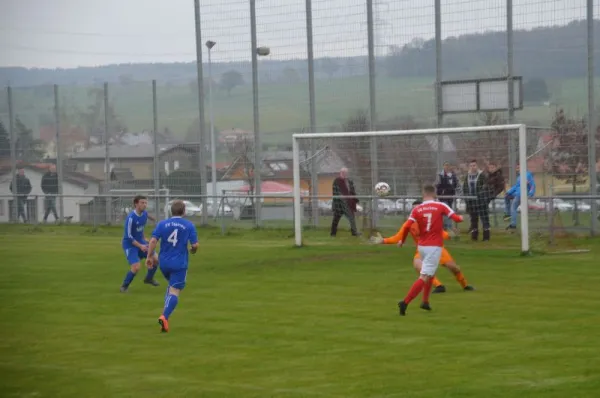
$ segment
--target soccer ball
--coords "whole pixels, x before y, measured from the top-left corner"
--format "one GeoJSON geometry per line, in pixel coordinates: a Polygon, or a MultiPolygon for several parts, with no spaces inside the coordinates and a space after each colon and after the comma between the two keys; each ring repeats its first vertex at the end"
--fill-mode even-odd
{"type": "Polygon", "coordinates": [[[390,187],[387,183],[383,182],[380,182],[375,185],[375,191],[378,196],[381,197],[387,196],[390,192],[390,187]]]}

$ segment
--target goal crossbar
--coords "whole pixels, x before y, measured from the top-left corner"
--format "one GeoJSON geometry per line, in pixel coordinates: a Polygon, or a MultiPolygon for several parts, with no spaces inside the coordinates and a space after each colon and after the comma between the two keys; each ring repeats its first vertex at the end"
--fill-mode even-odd
{"type": "MultiPolygon", "coordinates": [[[[509,124],[505,125],[479,126],[402,130],[397,130],[362,132],[299,133],[293,134],[292,142],[293,160],[293,185],[295,246],[302,246],[302,207],[301,202],[302,198],[301,181],[301,166],[299,141],[311,139],[339,138],[381,137],[398,136],[421,135],[431,134],[436,135],[449,135],[461,133],[469,133],[513,130],[518,132],[518,164],[527,165],[527,129],[525,124],[509,124]]],[[[521,250],[523,254],[529,253],[529,231],[527,197],[527,173],[523,172],[519,174],[520,184],[520,196],[525,199],[521,208],[521,250]]]]}
{"type": "Polygon", "coordinates": [[[506,125],[478,126],[446,128],[418,129],[408,130],[393,130],[366,132],[341,132],[319,133],[293,133],[293,139],[328,138],[379,137],[405,135],[444,134],[450,134],[476,132],[485,132],[507,130],[519,130],[522,128],[526,130],[526,125],[522,124],[510,124],[506,125]]]}

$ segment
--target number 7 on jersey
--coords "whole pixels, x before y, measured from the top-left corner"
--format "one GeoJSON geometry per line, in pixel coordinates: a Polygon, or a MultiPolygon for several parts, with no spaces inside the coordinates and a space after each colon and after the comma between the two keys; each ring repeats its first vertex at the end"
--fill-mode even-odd
{"type": "Polygon", "coordinates": [[[432,213],[424,213],[423,216],[427,221],[425,231],[428,232],[430,231],[432,223],[432,213]]]}

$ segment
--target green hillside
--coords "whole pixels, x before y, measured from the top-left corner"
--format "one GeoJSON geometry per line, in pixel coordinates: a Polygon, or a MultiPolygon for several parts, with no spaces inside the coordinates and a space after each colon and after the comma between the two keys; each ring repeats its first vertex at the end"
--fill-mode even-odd
{"type": "MultiPolygon", "coordinates": [[[[260,85],[260,115],[261,129],[265,134],[265,143],[289,142],[289,133],[300,131],[309,124],[308,96],[307,85],[303,83],[294,85],[278,84],[260,85]]],[[[402,78],[398,79],[383,77],[377,80],[377,105],[379,120],[384,121],[396,117],[411,116],[424,126],[431,125],[435,119],[432,79],[402,78]]],[[[340,128],[341,123],[358,109],[369,109],[368,82],[366,77],[354,77],[345,79],[317,80],[316,94],[317,123],[320,131],[329,131],[333,128],[340,128]]],[[[158,85],[158,117],[160,130],[167,128],[182,138],[197,125],[198,108],[195,92],[188,86],[158,85]]],[[[111,85],[109,89],[110,101],[118,115],[130,131],[151,130],[153,125],[151,84],[138,82],[127,86],[111,85]]],[[[251,85],[246,84],[233,90],[230,97],[224,92],[217,91],[214,96],[215,125],[220,129],[236,128],[253,130],[251,85]]],[[[36,131],[41,124],[52,124],[52,97],[30,88],[14,89],[15,114],[36,131]]],[[[563,107],[574,115],[585,115],[587,111],[586,79],[548,80],[552,103],[563,107]]],[[[70,125],[81,124],[79,114],[93,104],[93,97],[88,94],[89,87],[73,86],[60,86],[61,107],[67,113],[70,125]]],[[[555,106],[527,105],[524,110],[517,113],[517,119],[531,124],[549,124],[555,106]]],[[[463,124],[471,124],[475,117],[468,115],[448,118],[463,124]]],[[[206,112],[208,124],[208,106],[206,112]]]]}
{"type": "MultiPolygon", "coordinates": [[[[119,123],[130,131],[151,130],[153,123],[152,112],[151,79],[158,80],[159,127],[161,131],[168,129],[180,137],[196,137],[198,126],[198,110],[195,85],[196,67],[195,62],[109,65],[68,69],[52,69],[0,68],[0,81],[11,82],[14,88],[14,108],[17,115],[36,132],[41,125],[53,125],[53,98],[52,83],[59,84],[63,124],[80,125],[87,130],[103,131],[102,97],[88,91],[92,88],[99,89],[104,81],[110,84],[110,102],[119,123]]],[[[585,21],[579,20],[559,26],[514,31],[514,71],[525,83],[544,80],[549,96],[550,107],[539,102],[526,104],[526,108],[516,115],[518,120],[531,124],[549,124],[556,106],[562,107],[573,116],[585,116],[587,112],[587,48],[583,40],[587,34],[585,21]]],[[[382,122],[409,116],[423,126],[431,126],[435,120],[433,85],[435,70],[435,43],[433,39],[416,38],[408,44],[391,46],[387,54],[376,59],[378,120],[382,122]]],[[[260,97],[260,124],[266,142],[289,142],[289,133],[300,131],[309,125],[307,70],[306,59],[280,60],[266,58],[259,63],[260,97]]],[[[340,130],[342,122],[358,110],[368,110],[368,64],[366,56],[315,59],[317,125],[320,131],[340,130]]],[[[486,32],[447,38],[442,44],[443,73],[444,79],[502,76],[506,65],[506,34],[502,32],[486,32]]],[[[216,90],[214,97],[215,122],[218,129],[238,128],[253,131],[253,116],[250,62],[223,63],[215,62],[212,69],[216,83],[222,83],[226,74],[237,74],[239,86],[233,88],[229,96],[226,91],[216,90]]],[[[477,115],[447,118],[447,123],[472,124],[477,115]]],[[[6,96],[0,97],[0,118],[6,122],[8,111],[6,96]]],[[[600,62],[596,62],[594,71],[597,77],[596,99],[600,106],[600,62]]],[[[595,41],[600,43],[600,20],[595,20],[595,41]]],[[[531,96],[533,90],[525,90],[531,98],[548,98],[544,96],[531,96]]]]}

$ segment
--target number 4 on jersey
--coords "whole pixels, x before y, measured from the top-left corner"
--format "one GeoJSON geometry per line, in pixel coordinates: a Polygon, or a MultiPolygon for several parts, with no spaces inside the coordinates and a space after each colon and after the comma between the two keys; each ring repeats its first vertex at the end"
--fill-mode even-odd
{"type": "Polygon", "coordinates": [[[177,245],[178,239],[178,229],[174,229],[167,239],[167,241],[173,245],[174,247],[177,245]]]}

